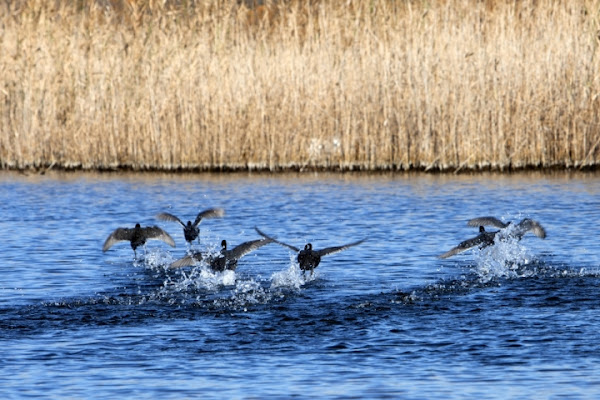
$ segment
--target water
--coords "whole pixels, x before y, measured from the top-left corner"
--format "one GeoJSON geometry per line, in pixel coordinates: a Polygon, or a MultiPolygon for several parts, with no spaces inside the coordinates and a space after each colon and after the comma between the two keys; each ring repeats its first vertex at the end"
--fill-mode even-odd
{"type": "Polygon", "coordinates": [[[600,328],[600,255],[596,235],[600,212],[600,175],[571,173],[498,175],[250,175],[53,174],[41,175],[0,174],[0,241],[2,248],[0,275],[0,392],[3,398],[41,397],[62,398],[270,398],[309,397],[342,398],[596,398],[600,393],[600,354],[597,350],[600,328]],[[187,221],[208,207],[225,207],[226,217],[201,222],[201,244],[193,247],[216,251],[223,237],[232,245],[258,238],[254,226],[299,248],[309,241],[317,248],[340,245],[367,237],[366,243],[324,258],[312,277],[301,274],[289,249],[272,243],[243,257],[235,273],[212,274],[201,266],[172,272],[164,267],[185,254],[186,246],[180,226],[153,218],[165,210],[187,221]],[[478,232],[465,224],[468,219],[492,214],[505,220],[537,219],[549,233],[544,241],[528,233],[522,241],[502,243],[442,260],[435,257],[478,232]],[[149,241],[135,262],[129,243],[119,243],[103,254],[102,243],[114,228],[136,224],[162,226],[177,242],[175,250],[160,241],[149,241]]]}

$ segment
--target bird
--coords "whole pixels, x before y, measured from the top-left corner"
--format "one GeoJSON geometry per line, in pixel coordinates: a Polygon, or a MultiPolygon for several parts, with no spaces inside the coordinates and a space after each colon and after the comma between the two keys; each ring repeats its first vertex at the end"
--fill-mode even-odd
{"type": "Polygon", "coordinates": [[[514,238],[520,241],[526,233],[530,231],[542,239],[546,237],[546,231],[538,222],[529,218],[525,218],[517,224],[510,222],[505,223],[494,217],[487,216],[470,219],[467,223],[468,226],[479,226],[480,233],[477,237],[463,241],[457,246],[445,253],[439,256],[439,258],[446,258],[465,251],[478,245],[480,249],[494,244],[496,239],[503,240],[514,238]],[[492,232],[485,231],[484,226],[495,226],[501,230],[492,232]],[[510,227],[515,227],[512,229],[505,230],[510,227]]]}
{"type": "Polygon", "coordinates": [[[155,239],[163,241],[173,247],[175,247],[175,242],[169,234],[157,226],[152,226],[142,227],[137,222],[134,228],[118,228],[111,233],[107,238],[103,246],[103,252],[105,252],[109,249],[116,243],[122,241],[129,241],[134,252],[134,257],[137,258],[136,248],[145,244],[148,239],[155,239]]]}
{"type": "Polygon", "coordinates": [[[214,218],[223,217],[225,212],[223,208],[211,208],[203,211],[199,213],[193,223],[188,220],[186,225],[183,223],[181,219],[180,219],[174,215],[165,212],[157,214],[157,218],[160,220],[175,222],[177,222],[183,227],[184,235],[186,241],[191,244],[199,235],[200,231],[198,226],[202,219],[214,218]]]}
{"type": "Polygon", "coordinates": [[[480,226],[479,229],[480,234],[473,238],[464,241],[460,243],[456,246],[438,257],[444,259],[460,253],[465,251],[473,247],[477,246],[481,249],[494,244],[495,236],[499,231],[495,231],[491,232],[485,231],[484,226],[480,226]]]}
{"type": "Polygon", "coordinates": [[[517,224],[510,222],[505,223],[494,217],[487,216],[485,217],[480,217],[469,220],[467,224],[469,226],[493,226],[502,229],[507,228],[512,225],[515,229],[509,230],[504,233],[507,237],[514,237],[520,240],[526,233],[530,231],[538,237],[544,239],[546,236],[546,231],[538,222],[529,218],[525,218],[517,224]]]}
{"type": "Polygon", "coordinates": [[[244,242],[230,250],[227,249],[227,241],[222,239],[221,246],[221,250],[217,256],[199,252],[195,252],[184,257],[170,264],[170,268],[179,268],[193,265],[197,262],[204,261],[209,265],[212,271],[217,272],[222,272],[226,270],[230,270],[235,271],[239,259],[240,259],[245,255],[269,243],[273,242],[273,240],[265,238],[244,242]]]}
{"type": "Polygon", "coordinates": [[[300,268],[304,273],[309,270],[312,277],[314,270],[320,263],[322,257],[326,255],[333,254],[347,249],[350,247],[358,245],[364,242],[367,239],[364,239],[351,243],[340,246],[330,247],[319,250],[314,250],[312,244],[313,243],[307,243],[302,250],[296,247],[277,240],[264,233],[255,226],[255,230],[263,237],[281,245],[289,248],[297,253],[297,260],[300,268]]]}

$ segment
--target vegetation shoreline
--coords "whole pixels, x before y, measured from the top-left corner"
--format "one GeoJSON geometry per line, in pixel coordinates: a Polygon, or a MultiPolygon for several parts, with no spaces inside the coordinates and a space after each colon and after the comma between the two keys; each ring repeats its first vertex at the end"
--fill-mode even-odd
{"type": "Polygon", "coordinates": [[[260,168],[222,166],[218,168],[179,168],[166,169],[159,166],[149,166],[145,167],[131,166],[84,168],[71,166],[67,167],[54,165],[40,165],[21,168],[2,168],[0,171],[29,175],[34,174],[45,175],[46,173],[71,174],[83,173],[118,174],[138,173],[143,174],[193,174],[200,175],[209,174],[272,174],[276,175],[295,174],[326,174],[330,173],[337,174],[413,174],[444,175],[451,174],[455,175],[490,174],[518,174],[539,173],[543,175],[558,173],[600,173],[600,165],[593,165],[574,167],[566,167],[561,165],[549,166],[530,166],[515,168],[510,167],[500,168],[487,168],[483,167],[456,169],[420,168],[396,169],[390,168],[368,169],[352,168],[310,167],[294,167],[260,168]]]}
{"type": "Polygon", "coordinates": [[[5,71],[0,77],[0,168],[11,170],[65,170],[198,172],[235,171],[424,171],[431,172],[514,171],[534,169],[571,169],[594,170],[600,165],[600,117],[599,0],[512,2],[493,0],[460,2],[375,0],[370,2],[278,1],[258,5],[228,0],[202,2],[111,0],[79,2],[26,0],[0,2],[0,70],[5,71]]]}

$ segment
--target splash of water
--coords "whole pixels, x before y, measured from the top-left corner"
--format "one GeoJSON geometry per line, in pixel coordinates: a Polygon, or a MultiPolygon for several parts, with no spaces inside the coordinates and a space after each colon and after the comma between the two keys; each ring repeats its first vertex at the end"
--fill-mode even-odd
{"type": "Polygon", "coordinates": [[[204,290],[207,291],[216,291],[225,286],[233,286],[236,282],[236,276],[235,271],[227,270],[220,272],[212,271],[209,266],[204,263],[199,264],[188,271],[184,270],[178,270],[173,274],[168,275],[164,283],[164,288],[168,287],[169,290],[179,292],[204,290]]]}
{"type": "Polygon", "coordinates": [[[287,270],[279,271],[272,274],[271,279],[271,289],[287,288],[297,290],[307,283],[313,281],[318,278],[318,273],[314,271],[313,275],[304,273],[300,268],[296,260],[296,255],[290,255],[290,265],[287,270]]]}
{"type": "Polygon", "coordinates": [[[534,275],[536,272],[526,267],[534,261],[535,257],[514,237],[508,236],[502,236],[492,245],[481,250],[477,255],[475,271],[479,277],[479,280],[484,283],[496,278],[509,278],[526,277],[534,275]]]}
{"type": "Polygon", "coordinates": [[[271,279],[271,289],[284,288],[291,288],[297,290],[299,290],[301,286],[305,284],[305,280],[300,269],[298,265],[294,263],[292,263],[287,270],[279,271],[272,274],[271,279]]]}
{"type": "MultiPolygon", "coordinates": [[[[527,250],[525,246],[521,245],[517,225],[513,223],[499,231],[496,235],[494,244],[481,250],[476,259],[476,266],[475,271],[478,275],[481,283],[485,283],[496,278],[511,278],[528,277],[536,275],[538,271],[539,260],[527,250]]],[[[508,219],[519,220],[523,217],[520,213],[518,215],[508,216],[503,216],[508,219]]]]}
{"type": "Polygon", "coordinates": [[[232,291],[229,303],[230,306],[247,311],[247,307],[250,305],[261,304],[266,304],[271,300],[272,296],[270,292],[266,289],[257,281],[253,279],[241,281],[236,282],[236,288],[232,291]]]}
{"type": "Polygon", "coordinates": [[[173,258],[171,253],[163,251],[159,249],[153,249],[147,251],[144,258],[141,260],[135,260],[133,265],[137,267],[137,266],[151,269],[157,271],[163,270],[168,265],[173,262],[173,258]]]}
{"type": "MultiPolygon", "coordinates": [[[[272,296],[270,292],[261,286],[261,282],[253,278],[246,278],[238,276],[235,271],[227,270],[221,272],[213,271],[205,260],[197,261],[192,268],[169,269],[168,265],[172,262],[172,257],[167,257],[162,254],[153,254],[144,261],[145,267],[162,273],[163,278],[162,287],[144,299],[165,301],[171,304],[184,304],[193,303],[206,306],[208,297],[219,296],[208,302],[218,308],[241,309],[245,310],[250,304],[263,304],[269,301],[272,296]],[[232,287],[228,297],[222,297],[223,289],[232,287]]],[[[208,255],[220,253],[216,248],[207,251],[208,255]]]]}

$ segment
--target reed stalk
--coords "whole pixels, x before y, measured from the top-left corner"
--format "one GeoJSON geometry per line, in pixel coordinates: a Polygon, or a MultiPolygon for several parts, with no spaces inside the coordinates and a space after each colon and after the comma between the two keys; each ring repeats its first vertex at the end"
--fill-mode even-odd
{"type": "Polygon", "coordinates": [[[552,1],[391,1],[282,1],[265,5],[243,4],[233,1],[119,1],[5,1],[0,7],[0,166],[17,169],[47,167],[94,169],[220,170],[225,169],[436,170],[509,169],[547,167],[595,167],[600,161],[600,25],[600,0],[552,1]]]}

